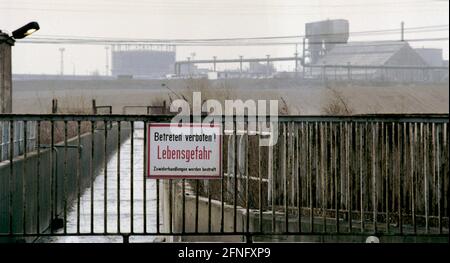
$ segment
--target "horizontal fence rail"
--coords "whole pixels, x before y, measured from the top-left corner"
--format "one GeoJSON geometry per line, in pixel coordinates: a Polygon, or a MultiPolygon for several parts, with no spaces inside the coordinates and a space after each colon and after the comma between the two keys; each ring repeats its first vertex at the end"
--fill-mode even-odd
{"type": "MultiPolygon", "coordinates": [[[[0,114],[0,122],[13,126],[17,123],[35,123],[35,149],[17,156],[14,147],[9,147],[8,159],[0,163],[0,240],[27,239],[66,236],[121,236],[126,243],[131,236],[172,237],[176,240],[189,240],[189,237],[235,236],[249,241],[280,236],[378,236],[448,238],[449,219],[448,214],[449,181],[448,164],[448,115],[278,116],[277,145],[260,147],[259,143],[265,134],[234,129],[225,131],[223,138],[222,159],[223,174],[221,179],[211,180],[179,179],[147,179],[146,166],[147,123],[171,121],[172,115],[70,115],[63,114],[33,115],[0,114]]],[[[231,122],[249,124],[251,117],[234,117],[231,122]]],[[[16,129],[10,129],[12,139],[15,135],[16,129]]]]}

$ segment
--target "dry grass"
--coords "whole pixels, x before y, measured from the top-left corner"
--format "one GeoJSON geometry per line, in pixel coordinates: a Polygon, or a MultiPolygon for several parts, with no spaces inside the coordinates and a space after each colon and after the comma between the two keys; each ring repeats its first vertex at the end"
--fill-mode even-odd
{"type": "MultiPolygon", "coordinates": [[[[70,121],[66,124],[63,121],[53,122],[53,136],[55,144],[64,142],[65,138],[70,139],[78,136],[78,129],[80,129],[80,135],[87,132],[91,132],[91,126],[90,122],[79,122],[70,121]],[[66,129],[65,124],[67,126],[67,137],[66,134],[66,129]]],[[[90,104],[85,97],[80,96],[75,98],[64,98],[58,101],[57,114],[91,114],[93,111],[91,102],[90,104]],[[62,100],[65,103],[61,103],[62,100]]],[[[52,132],[52,123],[47,121],[41,122],[40,135],[40,144],[51,144],[52,132]]],[[[102,123],[98,123],[96,127],[103,125],[102,123]]],[[[51,106],[50,109],[51,112],[51,106]]]]}
{"type": "Polygon", "coordinates": [[[351,115],[353,114],[353,110],[351,106],[350,105],[348,98],[344,96],[342,92],[332,88],[328,87],[329,92],[330,91],[328,103],[322,107],[322,111],[324,114],[331,115],[351,115]]]}

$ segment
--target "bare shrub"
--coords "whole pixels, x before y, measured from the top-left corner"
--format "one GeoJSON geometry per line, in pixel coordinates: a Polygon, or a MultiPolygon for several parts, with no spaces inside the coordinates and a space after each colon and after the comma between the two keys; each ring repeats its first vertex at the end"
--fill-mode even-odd
{"type": "Polygon", "coordinates": [[[286,101],[282,96],[281,99],[280,97],[282,103],[280,108],[279,109],[279,115],[288,115],[290,114],[289,107],[286,101]]]}
{"type": "Polygon", "coordinates": [[[343,93],[335,89],[331,88],[328,87],[328,91],[329,89],[331,93],[330,96],[331,96],[327,104],[322,107],[322,110],[324,114],[333,115],[351,115],[353,114],[353,110],[350,105],[348,100],[343,94],[343,93]]]}

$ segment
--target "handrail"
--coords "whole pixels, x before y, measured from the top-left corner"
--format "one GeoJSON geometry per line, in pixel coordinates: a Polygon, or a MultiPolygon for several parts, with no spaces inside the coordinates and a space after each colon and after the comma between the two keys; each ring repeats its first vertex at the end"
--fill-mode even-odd
{"type": "MultiPolygon", "coordinates": [[[[339,115],[297,115],[265,116],[266,121],[276,117],[278,122],[339,122],[343,121],[362,122],[380,122],[384,121],[391,122],[428,122],[449,123],[449,113],[441,114],[377,114],[339,115]]],[[[32,121],[116,121],[143,121],[147,122],[160,121],[169,121],[176,115],[172,114],[146,115],[137,115],[109,114],[105,115],[99,114],[16,114],[0,114],[0,121],[19,121],[23,120],[32,121]]],[[[262,121],[257,116],[201,115],[202,118],[207,116],[211,118],[215,117],[224,120],[228,119],[239,122],[246,121],[262,121]]],[[[189,115],[191,116],[184,116],[192,119],[199,116],[189,115]]]]}

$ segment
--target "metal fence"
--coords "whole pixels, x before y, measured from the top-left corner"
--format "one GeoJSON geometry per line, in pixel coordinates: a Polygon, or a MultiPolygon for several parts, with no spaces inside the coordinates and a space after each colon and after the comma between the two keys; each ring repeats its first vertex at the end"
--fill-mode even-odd
{"type": "Polygon", "coordinates": [[[26,151],[33,151],[35,146],[36,138],[36,122],[26,122],[20,121],[13,123],[13,127],[7,122],[0,122],[0,161],[3,161],[9,159],[10,149],[10,144],[14,145],[14,157],[21,155],[26,151]],[[15,135],[11,137],[11,129],[12,129],[15,135]]]}
{"type": "Polygon", "coordinates": [[[405,83],[414,82],[437,83],[448,83],[449,75],[448,67],[413,66],[396,66],[386,65],[382,66],[360,65],[329,65],[326,64],[322,65],[309,65],[305,66],[304,78],[309,78],[326,80],[347,81],[364,81],[387,82],[401,82],[405,83]]]}
{"type": "Polygon", "coordinates": [[[278,143],[274,146],[258,147],[262,134],[250,134],[245,131],[226,131],[223,143],[223,178],[218,180],[164,179],[150,180],[146,178],[145,146],[147,141],[146,124],[138,133],[136,124],[171,121],[169,115],[113,115],[0,115],[0,121],[10,124],[35,121],[37,126],[37,151],[26,155],[20,169],[11,158],[0,174],[2,185],[0,199],[0,237],[18,238],[56,236],[121,236],[126,243],[131,236],[238,236],[250,241],[257,237],[290,236],[352,236],[365,237],[369,235],[407,237],[448,238],[449,219],[448,214],[449,181],[448,164],[448,115],[367,115],[342,117],[338,116],[279,116],[278,143]],[[46,153],[59,145],[61,166],[58,171],[45,175],[59,161],[46,153]],[[64,131],[59,139],[55,137],[54,126],[62,125],[64,131]],[[110,160],[105,156],[111,146],[117,154],[110,160]],[[126,131],[131,135],[125,144],[120,140],[126,131]],[[111,129],[95,129],[99,126],[113,124],[111,129]],[[103,159],[96,158],[96,151],[105,152],[103,159]],[[44,135],[50,136],[48,144],[43,145],[44,135]],[[109,140],[113,132],[118,134],[113,141],[109,140]],[[50,134],[43,131],[45,126],[50,127],[50,134]],[[104,138],[100,143],[96,142],[95,136],[104,138]],[[71,212],[75,217],[69,220],[71,212]]]}

